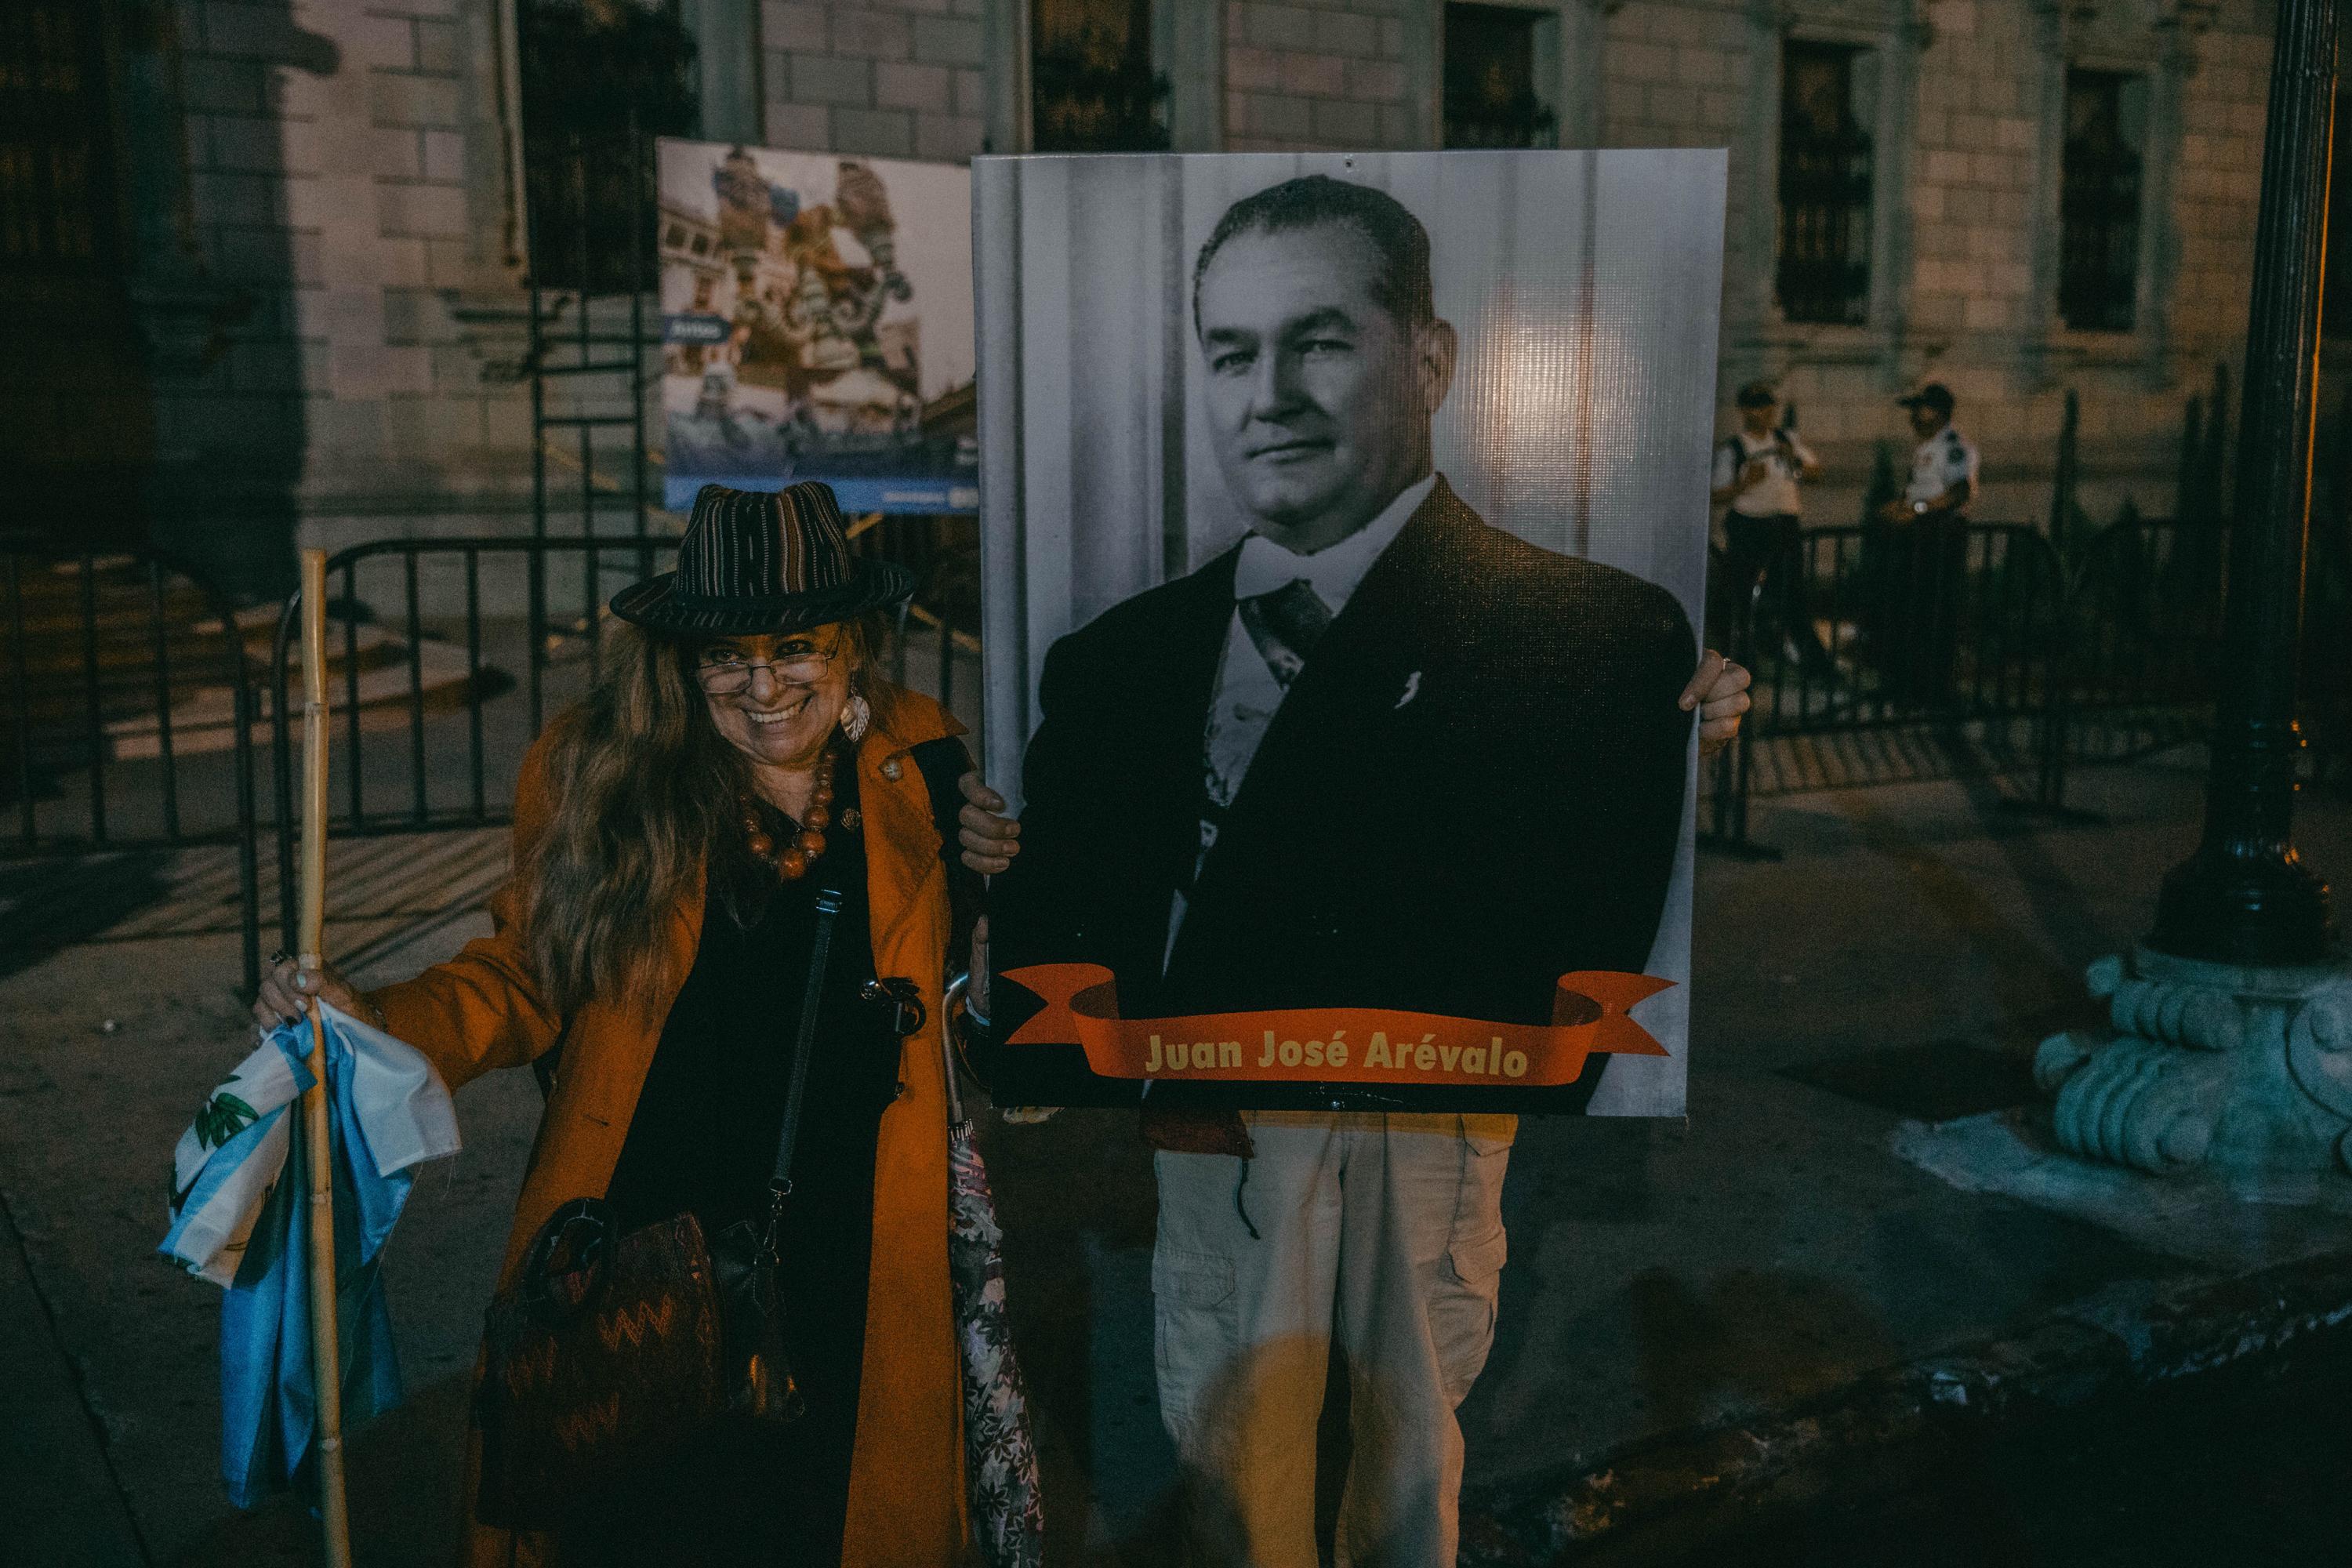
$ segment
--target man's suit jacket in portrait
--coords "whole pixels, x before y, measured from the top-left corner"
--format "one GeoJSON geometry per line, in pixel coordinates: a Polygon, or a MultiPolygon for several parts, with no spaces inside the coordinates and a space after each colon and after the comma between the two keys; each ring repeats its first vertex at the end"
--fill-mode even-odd
{"type": "MultiPolygon", "coordinates": [[[[1649,957],[1676,859],[1692,718],[1676,702],[1696,658],[1693,631],[1674,595],[1624,572],[1542,550],[1486,523],[1440,479],[1333,619],[1284,696],[1204,858],[1200,849],[1204,801],[1203,732],[1234,614],[1237,546],[1192,574],[1127,600],[1052,645],[1041,676],[1040,721],[1024,755],[1022,854],[992,888],[993,968],[1086,960],[1113,970],[1122,1016],[1152,1016],[1307,1006],[1388,1007],[1504,1022],[1549,1023],[1557,977],[1574,970],[1640,971],[1649,957]],[[1171,948],[1171,904],[1181,889],[1187,910],[1171,948]]],[[[1190,1106],[1405,1108],[1404,1098],[1363,1088],[1161,1082],[1150,1089],[1146,1133],[1190,1106]]],[[[1447,1090],[1450,1108],[1528,1109],[1533,1090],[1447,1090]]],[[[1007,984],[997,989],[998,1031],[1010,1032],[1035,1010],[1034,998],[1007,984]]],[[[1581,1110],[1600,1070],[1591,1066],[1549,1109],[1581,1110]]]]}

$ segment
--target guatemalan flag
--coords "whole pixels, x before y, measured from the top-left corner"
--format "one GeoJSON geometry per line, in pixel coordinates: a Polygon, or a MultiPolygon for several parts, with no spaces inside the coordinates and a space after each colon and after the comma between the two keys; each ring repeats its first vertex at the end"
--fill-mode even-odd
{"type": "MultiPolygon", "coordinates": [[[[311,1450],[316,1405],[309,1326],[309,1178],[296,1102],[310,1084],[310,1027],[305,1023],[275,1030],[213,1093],[175,1149],[169,1230],[159,1249],[194,1275],[226,1287],[222,1334],[224,1476],[233,1502],[249,1508],[291,1482],[311,1450]]],[[[352,1424],[397,1405],[402,1388],[377,1260],[406,1200],[416,1164],[458,1152],[459,1142],[450,1095],[425,1058],[411,1047],[323,1004],[334,1149],[334,1213],[344,1418],[352,1424]]]]}

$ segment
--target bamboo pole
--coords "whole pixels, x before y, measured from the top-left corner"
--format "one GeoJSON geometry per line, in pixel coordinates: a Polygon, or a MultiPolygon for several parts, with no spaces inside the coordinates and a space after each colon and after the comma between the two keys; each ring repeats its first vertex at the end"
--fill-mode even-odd
{"type": "MultiPolygon", "coordinates": [[[[312,1082],[302,1100],[310,1189],[310,1310],[316,1405],[316,1448],[320,1511],[328,1568],[349,1568],[352,1561],[342,1444],[332,1158],[323,1020],[316,994],[307,1003],[313,1041],[309,1063],[312,1082]]],[[[302,634],[304,784],[299,866],[300,968],[314,973],[322,968],[326,829],[328,805],[324,551],[307,548],[300,552],[302,634]]]]}

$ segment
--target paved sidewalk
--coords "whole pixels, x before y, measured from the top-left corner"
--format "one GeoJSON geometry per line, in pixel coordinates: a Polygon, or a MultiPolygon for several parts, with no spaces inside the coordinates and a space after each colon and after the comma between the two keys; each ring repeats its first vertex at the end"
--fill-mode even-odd
{"type": "MultiPolygon", "coordinates": [[[[2105,825],[2052,828],[2001,813],[1992,785],[1917,784],[1759,803],[1754,836],[1788,852],[1782,864],[1699,859],[1691,1115],[1685,1121],[1529,1121],[1505,1195],[1511,1246],[1496,1352],[1464,1413],[1483,1540],[1526,1543],[1547,1498],[1567,1504],[1572,1541],[1648,1517],[1578,1487],[1601,1475],[1682,1475],[1654,1457],[1720,1434],[1780,1432],[1904,1382],[1926,1360],[2029,1342],[2086,1301],[2182,1303],[2253,1263],[2285,1265],[2346,1239],[2340,1216],[2291,1205],[2243,1205],[2243,1228],[2273,1239],[2237,1259],[2089,1211],[2065,1212],[1930,1173],[1920,1142],[2032,1103],[2029,1053],[2045,1033],[2094,1021],[2080,970],[2145,928],[2160,873],[2190,847],[2201,800],[2198,771],[2153,765],[2078,774],[2074,799],[2108,815],[2105,825]]],[[[154,934],[63,947],[0,979],[0,1194],[22,1243],[0,1233],[0,1388],[6,1388],[0,1497],[26,1498],[63,1546],[26,1562],[274,1564],[307,1562],[309,1522],[289,1506],[235,1516],[217,1485],[216,1293],[153,1262],[168,1148],[201,1094],[244,1049],[231,933],[185,934],[154,934]]],[[[1151,1391],[1150,1162],[1124,1115],[1072,1111],[1034,1130],[990,1124],[988,1152],[1005,1217],[1014,1313],[1041,1413],[1056,1563],[1167,1563],[1170,1465],[1151,1391]]],[[[414,1403],[356,1437],[352,1457],[362,1563],[438,1563],[448,1549],[462,1384],[538,1101],[527,1074],[470,1088],[458,1102],[467,1152],[423,1180],[387,1268],[414,1403]]],[[[2325,797],[2305,804],[2298,837],[2321,871],[2352,876],[2352,807],[2325,797]]],[[[441,920],[404,948],[370,931],[383,972],[421,963],[469,934],[468,920],[441,920]]],[[[2239,1216],[2225,1196],[2203,1234],[2229,1234],[2239,1216]]]]}

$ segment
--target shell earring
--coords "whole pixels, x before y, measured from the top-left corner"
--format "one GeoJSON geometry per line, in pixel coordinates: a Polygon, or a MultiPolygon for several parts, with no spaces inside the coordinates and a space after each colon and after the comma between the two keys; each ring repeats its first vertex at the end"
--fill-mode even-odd
{"type": "Polygon", "coordinates": [[[871,723],[871,710],[867,700],[861,696],[853,694],[848,700],[840,721],[840,727],[846,739],[854,744],[862,741],[871,723]]]}

